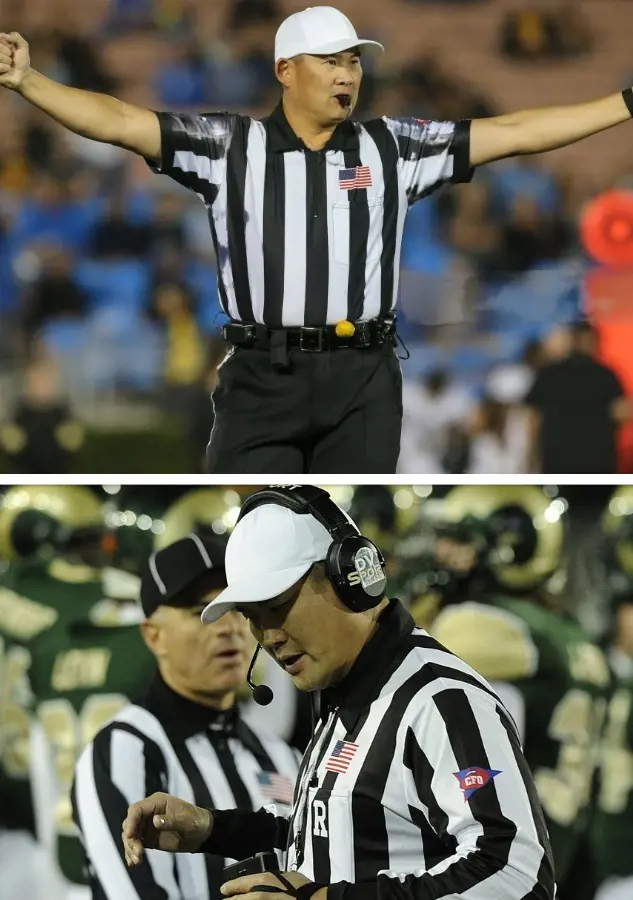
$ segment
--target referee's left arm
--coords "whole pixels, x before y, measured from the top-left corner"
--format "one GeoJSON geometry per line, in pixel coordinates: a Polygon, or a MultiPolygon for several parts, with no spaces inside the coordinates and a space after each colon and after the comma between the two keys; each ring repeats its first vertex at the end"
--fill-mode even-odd
{"type": "Polygon", "coordinates": [[[475,119],[471,122],[470,165],[477,166],[503,158],[545,152],[563,147],[627,121],[633,113],[633,94],[628,90],[589,102],[564,106],[525,110],[495,117],[475,119]]]}
{"type": "Polygon", "coordinates": [[[548,837],[536,791],[513,723],[499,701],[482,691],[445,686],[422,702],[408,727],[404,744],[403,775],[409,810],[428,820],[440,841],[454,852],[431,870],[419,869],[407,872],[381,871],[375,883],[348,884],[344,881],[328,887],[328,900],[455,900],[466,896],[471,900],[523,900],[553,900],[555,893],[553,862],[548,837]]]}

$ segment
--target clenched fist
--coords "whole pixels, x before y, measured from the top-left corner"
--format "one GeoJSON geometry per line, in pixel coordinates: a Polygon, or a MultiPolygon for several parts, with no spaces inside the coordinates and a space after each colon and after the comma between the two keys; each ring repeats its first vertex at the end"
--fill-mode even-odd
{"type": "Polygon", "coordinates": [[[17,90],[30,69],[30,61],[29,46],[26,40],[17,32],[0,33],[0,85],[13,90],[17,90]]]}
{"type": "Polygon", "coordinates": [[[213,818],[210,811],[193,805],[183,800],[164,793],[158,792],[143,800],[130,805],[123,827],[122,837],[126,860],[130,867],[141,863],[145,849],[158,849],[170,852],[195,852],[210,835],[213,825],[213,818]]]}

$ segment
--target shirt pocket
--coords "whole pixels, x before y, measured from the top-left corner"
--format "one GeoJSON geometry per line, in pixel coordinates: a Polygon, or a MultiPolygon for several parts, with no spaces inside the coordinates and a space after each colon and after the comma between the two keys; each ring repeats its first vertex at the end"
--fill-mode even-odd
{"type": "Polygon", "coordinates": [[[350,790],[341,789],[326,790],[322,788],[310,788],[308,792],[309,811],[306,826],[306,845],[304,856],[305,863],[311,858],[314,881],[332,883],[343,880],[353,881],[353,841],[352,802],[350,790]]]}
{"type": "Polygon", "coordinates": [[[349,197],[349,202],[334,202],[332,209],[333,237],[333,255],[336,262],[342,265],[349,266],[350,262],[350,238],[352,229],[358,227],[362,229],[365,236],[364,244],[367,254],[366,258],[368,262],[375,262],[380,259],[382,248],[383,195],[379,195],[366,198],[349,197]],[[363,217],[363,207],[369,213],[363,217]]]}

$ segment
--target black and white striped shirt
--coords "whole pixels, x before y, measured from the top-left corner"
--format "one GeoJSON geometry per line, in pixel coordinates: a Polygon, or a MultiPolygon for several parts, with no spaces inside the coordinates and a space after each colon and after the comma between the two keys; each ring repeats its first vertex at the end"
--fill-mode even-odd
{"type": "Polygon", "coordinates": [[[513,721],[492,689],[475,671],[420,629],[396,600],[391,602],[376,632],[339,688],[324,692],[324,712],[301,766],[293,813],[289,820],[264,811],[248,814],[229,810],[217,813],[216,826],[206,849],[213,849],[221,841],[226,850],[239,841],[244,855],[267,848],[288,846],[287,868],[295,868],[317,883],[329,885],[328,900],[514,900],[551,900],[555,895],[553,862],[543,815],[513,721]]]}
{"type": "Polygon", "coordinates": [[[196,193],[206,205],[218,264],[219,295],[224,311],[235,321],[263,323],[272,328],[334,324],[342,320],[361,321],[389,313],[396,305],[402,235],[407,208],[445,182],[469,181],[469,122],[424,121],[412,118],[382,118],[362,123],[348,121],[339,125],[323,151],[311,151],[293,132],[280,105],[263,121],[226,113],[192,115],[158,112],[162,135],[162,163],[153,170],[166,174],[196,193]],[[349,189],[358,171],[365,186],[349,189]]]}
{"type": "Polygon", "coordinates": [[[160,790],[207,808],[233,806],[254,810],[274,802],[289,810],[298,767],[298,754],[273,734],[249,729],[236,708],[222,714],[175,694],[158,675],[145,698],[125,707],[87,746],[77,763],[72,794],[74,818],[82,837],[94,900],[219,900],[225,857],[166,853],[150,849],[140,867],[126,867],[120,829],[130,804],[160,790]]]}

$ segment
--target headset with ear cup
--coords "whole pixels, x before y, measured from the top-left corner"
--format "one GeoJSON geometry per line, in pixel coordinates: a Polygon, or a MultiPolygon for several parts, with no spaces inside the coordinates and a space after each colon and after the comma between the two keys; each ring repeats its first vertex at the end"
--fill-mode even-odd
{"type": "Polygon", "coordinates": [[[362,535],[333,501],[327,491],[311,485],[289,487],[273,487],[259,491],[247,498],[242,505],[238,521],[254,509],[265,504],[277,504],[299,515],[311,515],[325,527],[333,539],[325,561],[325,572],[340,601],[353,612],[360,612],[374,608],[385,597],[386,587],[385,561],[378,547],[370,540],[362,535]]]}

